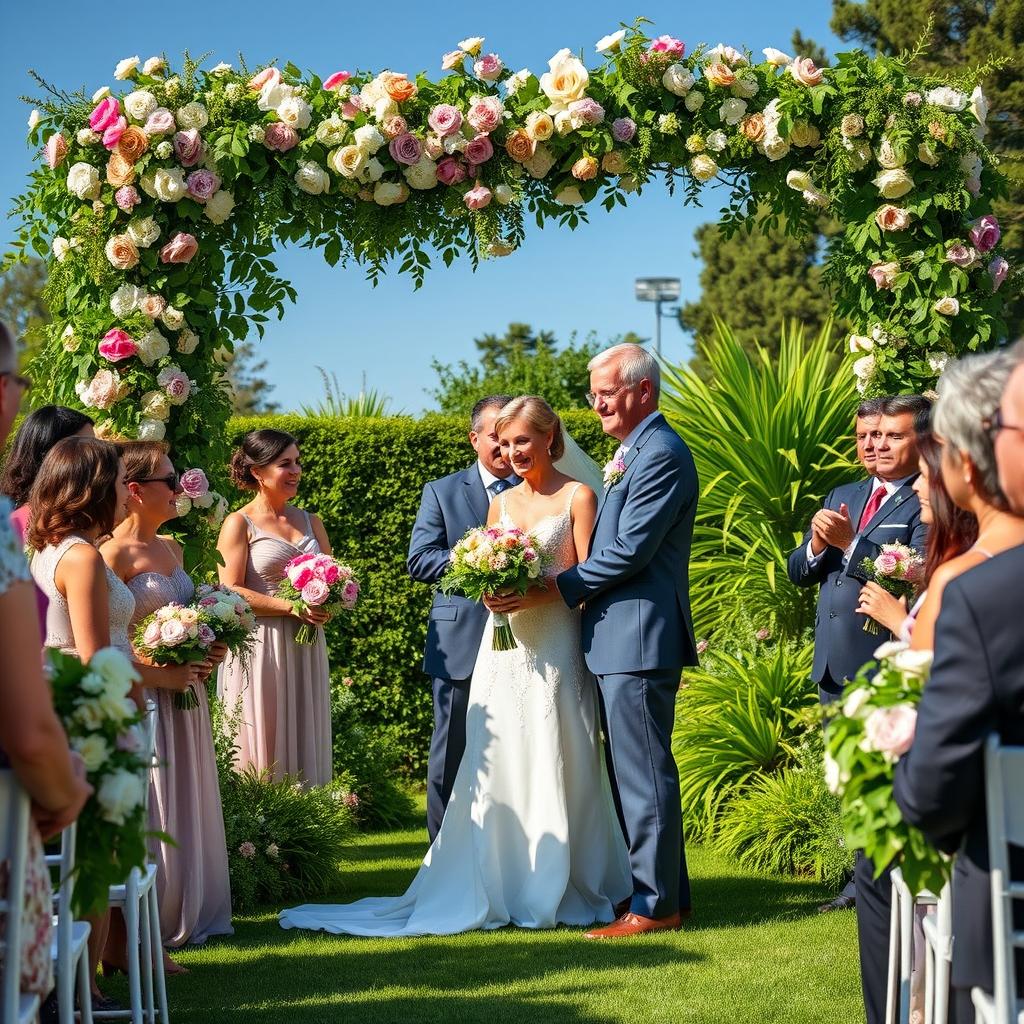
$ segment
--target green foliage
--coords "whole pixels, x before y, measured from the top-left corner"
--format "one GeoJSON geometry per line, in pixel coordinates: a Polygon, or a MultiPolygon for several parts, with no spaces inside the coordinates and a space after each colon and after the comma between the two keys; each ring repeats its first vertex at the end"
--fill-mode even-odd
{"type": "Polygon", "coordinates": [[[268,364],[266,359],[259,356],[254,343],[250,341],[245,341],[234,347],[232,360],[227,370],[226,377],[230,392],[232,414],[240,416],[266,414],[276,412],[280,406],[269,397],[274,387],[263,375],[268,364]]]}
{"type": "Polygon", "coordinates": [[[304,404],[300,406],[300,412],[306,417],[330,417],[379,418],[389,415],[390,397],[373,389],[367,390],[364,383],[357,396],[349,396],[343,393],[335,373],[329,375],[323,368],[317,367],[324,386],[324,396],[315,406],[304,404]]]}
{"type": "Polygon", "coordinates": [[[22,346],[19,360],[21,367],[32,370],[34,358],[46,340],[44,325],[50,321],[49,311],[43,296],[46,280],[46,263],[41,259],[33,258],[26,262],[13,265],[0,272],[0,321],[9,326],[22,346]]]}
{"type": "Polygon", "coordinates": [[[796,636],[813,621],[814,594],[789,583],[784,563],[826,493],[849,478],[855,391],[850,376],[835,371],[828,322],[817,336],[807,341],[800,325],[792,324],[783,330],[775,361],[756,342],[750,354],[728,326],[718,323],[716,336],[705,340],[700,349],[710,377],[705,381],[692,367],[666,368],[662,408],[693,453],[702,486],[689,572],[697,634],[711,633],[730,622],[741,603],[759,624],[796,636]]]}
{"type": "Polygon", "coordinates": [[[806,709],[814,705],[817,697],[809,680],[813,649],[807,641],[758,641],[747,623],[745,634],[731,639],[728,647],[713,647],[705,657],[703,667],[686,671],[677,708],[673,747],[680,774],[681,797],[689,834],[698,837],[710,835],[725,806],[756,781],[795,763],[800,740],[807,728],[806,709]]]}
{"type": "MultiPolygon", "coordinates": [[[[406,568],[407,547],[424,483],[470,465],[475,457],[467,441],[467,419],[434,415],[422,418],[336,419],[281,416],[231,420],[227,440],[234,445],[248,430],[272,426],[297,436],[305,465],[298,504],[321,516],[337,557],[353,568],[363,587],[357,608],[333,620],[326,629],[335,687],[345,675],[354,679],[352,690],[360,714],[368,726],[393,725],[409,771],[418,779],[425,764],[432,719],[430,686],[420,667],[432,590],[409,579],[406,568]]],[[[610,457],[616,442],[602,434],[599,420],[590,412],[570,411],[563,416],[567,427],[581,446],[602,465],[610,457]]]]}

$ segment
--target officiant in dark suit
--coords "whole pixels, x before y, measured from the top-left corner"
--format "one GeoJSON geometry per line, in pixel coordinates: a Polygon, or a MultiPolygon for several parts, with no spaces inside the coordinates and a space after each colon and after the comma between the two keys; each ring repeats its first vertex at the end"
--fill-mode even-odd
{"type": "MultiPolygon", "coordinates": [[[[456,595],[447,596],[437,591],[430,609],[423,668],[433,681],[434,727],[428,764],[427,825],[431,842],[439,830],[465,746],[465,725],[470,682],[488,612],[484,605],[456,595]]],[[[421,583],[436,584],[448,568],[450,551],[468,530],[485,524],[492,497],[521,481],[502,458],[493,423],[512,396],[492,395],[478,401],[471,414],[469,440],[478,457],[471,466],[425,485],[412,534],[407,561],[410,576],[421,583]]]]}

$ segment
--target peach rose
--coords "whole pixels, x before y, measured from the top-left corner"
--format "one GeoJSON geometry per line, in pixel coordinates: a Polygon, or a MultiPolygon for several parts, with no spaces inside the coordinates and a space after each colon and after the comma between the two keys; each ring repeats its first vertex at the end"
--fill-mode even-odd
{"type": "Polygon", "coordinates": [[[403,102],[413,98],[418,94],[418,88],[413,82],[409,81],[406,74],[386,73],[382,77],[384,87],[389,97],[396,102],[403,102]]]}
{"type": "Polygon", "coordinates": [[[139,261],[139,252],[134,242],[128,234],[121,234],[112,236],[107,242],[105,248],[105,253],[110,263],[115,269],[128,270],[136,266],[139,261]]]}
{"type": "Polygon", "coordinates": [[[810,87],[820,84],[823,80],[823,72],[817,68],[813,60],[808,57],[796,57],[789,67],[790,74],[799,84],[810,87]]]}
{"type": "Polygon", "coordinates": [[[249,89],[259,93],[268,82],[275,84],[279,83],[281,78],[280,71],[276,68],[272,67],[268,67],[254,76],[248,83],[249,89]]]}
{"type": "Polygon", "coordinates": [[[44,159],[50,169],[55,169],[62,163],[66,156],[68,151],[67,143],[62,134],[57,133],[50,136],[47,140],[44,146],[44,159]]]}
{"type": "Polygon", "coordinates": [[[132,164],[136,163],[143,154],[148,149],[149,143],[148,137],[142,128],[134,125],[129,125],[122,134],[118,142],[115,152],[132,164]]]}
{"type": "Polygon", "coordinates": [[[885,204],[876,212],[875,221],[880,228],[885,231],[903,231],[909,226],[911,219],[909,212],[902,208],[889,204],[885,204]]]}
{"type": "Polygon", "coordinates": [[[944,125],[939,122],[936,121],[929,123],[928,127],[931,137],[939,141],[945,141],[947,135],[947,131],[944,125]]]}
{"type": "Polygon", "coordinates": [[[115,150],[109,157],[106,170],[106,180],[112,187],[117,188],[131,184],[135,179],[135,171],[133,162],[127,159],[115,150]]]}
{"type": "Polygon", "coordinates": [[[746,117],[740,122],[739,127],[741,134],[753,143],[758,143],[764,138],[766,128],[764,116],[759,111],[746,117]]]}
{"type": "Polygon", "coordinates": [[[573,177],[581,181],[587,181],[595,178],[597,174],[599,166],[598,162],[593,156],[585,155],[577,160],[573,165],[571,171],[573,177]]]}
{"type": "Polygon", "coordinates": [[[177,232],[170,241],[161,248],[159,253],[161,262],[183,264],[188,263],[195,255],[198,250],[198,242],[192,234],[177,232]]]}
{"type": "Polygon", "coordinates": [[[734,84],[736,80],[736,75],[728,65],[722,62],[714,62],[705,69],[704,75],[708,82],[715,86],[728,87],[734,84]]]}
{"type": "Polygon", "coordinates": [[[511,132],[506,140],[505,147],[508,154],[513,160],[522,163],[528,160],[535,154],[536,143],[524,129],[517,129],[511,132]]]}

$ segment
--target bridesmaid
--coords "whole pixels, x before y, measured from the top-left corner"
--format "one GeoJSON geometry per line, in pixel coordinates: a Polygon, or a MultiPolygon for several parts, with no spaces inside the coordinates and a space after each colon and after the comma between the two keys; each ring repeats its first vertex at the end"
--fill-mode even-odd
{"type": "MultiPolygon", "coordinates": [[[[159,688],[153,693],[157,706],[156,746],[158,766],[152,777],[149,808],[150,828],[170,834],[176,844],[156,843],[157,883],[161,933],[164,944],[173,948],[187,943],[200,944],[212,935],[232,935],[228,861],[208,702],[202,688],[198,686],[199,706],[185,711],[175,708],[175,691],[159,688]]],[[[194,599],[194,585],[183,569],[182,550],[174,539],[157,534],[160,527],[178,515],[174,499],[181,492],[177,476],[164,443],[139,441],[122,444],[128,514],[100,549],[107,566],[129,587],[136,601],[130,627],[158,608],[173,602],[186,605],[194,599]]],[[[227,649],[218,644],[210,652],[212,662],[222,660],[227,649]]]]}
{"type": "Polygon", "coordinates": [[[231,459],[231,478],[240,489],[257,492],[253,500],[225,519],[217,546],[224,560],[219,580],[247,598],[259,620],[256,651],[248,671],[237,660],[229,658],[220,669],[218,692],[229,713],[241,702],[241,723],[238,741],[240,766],[268,769],[277,781],[285,775],[297,776],[304,786],[326,785],[333,777],[328,662],[322,629],[314,645],[299,645],[294,638],[302,622],[321,627],[329,618],[326,612],[316,609],[295,613],[288,602],[272,596],[284,574],[284,564],[300,553],[332,553],[321,519],[289,504],[295,498],[302,473],[297,441],[289,433],[264,428],[247,434],[231,459]]]}

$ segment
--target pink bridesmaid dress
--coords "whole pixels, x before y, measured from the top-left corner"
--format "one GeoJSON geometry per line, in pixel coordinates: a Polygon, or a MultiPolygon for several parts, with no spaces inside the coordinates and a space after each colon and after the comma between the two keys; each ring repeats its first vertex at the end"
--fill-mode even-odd
{"type": "MultiPolygon", "coordinates": [[[[159,842],[153,850],[158,868],[157,887],[162,941],[169,947],[203,943],[210,936],[231,935],[231,900],[227,852],[208,701],[200,691],[198,706],[184,711],[175,707],[175,692],[159,689],[148,692],[157,705],[156,745],[158,764],[151,783],[149,812],[151,828],[169,834],[177,845],[159,842]]],[[[188,604],[194,597],[194,587],[188,575],[179,567],[172,576],[143,571],[127,582],[136,602],[132,625],[169,602],[188,604]]]]}
{"type": "MultiPolygon", "coordinates": [[[[318,630],[314,645],[297,644],[295,637],[301,622],[287,615],[259,617],[256,650],[248,669],[231,657],[220,667],[218,693],[229,714],[241,703],[241,724],[237,740],[239,769],[251,765],[260,770],[268,770],[276,781],[287,775],[296,777],[305,786],[320,786],[332,781],[332,755],[329,669],[323,630],[318,630]]],[[[269,595],[274,593],[284,575],[285,564],[298,554],[321,552],[306,513],[306,533],[297,545],[259,529],[246,517],[249,544],[244,587],[269,595]]]]}

